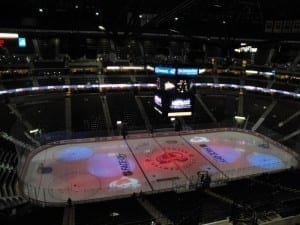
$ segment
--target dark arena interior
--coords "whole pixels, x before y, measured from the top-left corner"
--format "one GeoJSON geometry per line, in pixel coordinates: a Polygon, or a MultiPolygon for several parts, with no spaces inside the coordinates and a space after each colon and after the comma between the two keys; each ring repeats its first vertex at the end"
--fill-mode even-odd
{"type": "Polygon", "coordinates": [[[300,143],[300,12],[297,0],[164,0],[42,0],[2,0],[0,4],[0,225],[198,225],[202,224],[235,225],[300,225],[300,174],[299,165],[300,143]]]}

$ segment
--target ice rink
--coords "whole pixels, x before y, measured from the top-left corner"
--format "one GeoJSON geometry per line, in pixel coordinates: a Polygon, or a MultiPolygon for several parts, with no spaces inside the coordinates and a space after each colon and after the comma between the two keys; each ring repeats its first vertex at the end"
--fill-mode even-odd
{"type": "Polygon", "coordinates": [[[69,197],[74,201],[87,201],[122,197],[141,192],[155,192],[179,188],[189,189],[192,185],[199,185],[199,174],[208,173],[212,180],[212,185],[216,185],[219,181],[233,179],[237,179],[241,177],[279,170],[297,166],[296,154],[288,149],[256,133],[248,132],[217,130],[191,132],[173,133],[146,134],[134,137],[128,137],[125,141],[121,136],[110,140],[93,141],[84,139],[71,141],[40,148],[33,152],[25,165],[22,178],[24,194],[33,199],[50,203],[65,203],[69,197]]]}

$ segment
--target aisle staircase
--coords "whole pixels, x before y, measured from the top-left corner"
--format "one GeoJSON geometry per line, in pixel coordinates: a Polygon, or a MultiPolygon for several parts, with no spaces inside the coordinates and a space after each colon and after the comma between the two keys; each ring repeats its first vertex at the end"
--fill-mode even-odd
{"type": "Polygon", "coordinates": [[[137,199],[140,204],[155,220],[158,224],[165,225],[174,225],[174,222],[172,221],[166,216],[151,204],[148,200],[141,196],[137,197],[137,199]]]}
{"type": "Polygon", "coordinates": [[[74,205],[70,206],[69,205],[65,207],[64,212],[62,225],[75,225],[75,207],[73,206],[74,205]]]}

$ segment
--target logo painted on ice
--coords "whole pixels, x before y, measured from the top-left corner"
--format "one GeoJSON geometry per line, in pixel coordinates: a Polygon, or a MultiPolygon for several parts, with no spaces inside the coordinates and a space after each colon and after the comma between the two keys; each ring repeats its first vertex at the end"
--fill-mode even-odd
{"type": "Polygon", "coordinates": [[[177,170],[180,168],[187,168],[194,164],[195,162],[194,157],[196,156],[190,152],[184,149],[171,147],[165,147],[154,152],[146,158],[145,162],[150,165],[161,169],[172,170],[177,170]]]}
{"type": "Polygon", "coordinates": [[[208,146],[204,144],[200,144],[200,147],[215,161],[221,163],[229,163],[221,156],[208,146]]]}
{"type": "Polygon", "coordinates": [[[128,162],[126,154],[119,153],[117,156],[118,162],[122,171],[124,176],[131,176],[133,174],[131,170],[129,162],[128,162]]]}

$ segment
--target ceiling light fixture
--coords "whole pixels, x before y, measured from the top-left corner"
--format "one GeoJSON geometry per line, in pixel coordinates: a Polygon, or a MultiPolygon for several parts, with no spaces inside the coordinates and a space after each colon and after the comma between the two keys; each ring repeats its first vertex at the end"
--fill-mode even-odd
{"type": "Polygon", "coordinates": [[[219,2],[218,0],[215,0],[212,5],[217,8],[221,8],[222,6],[219,2]]]}
{"type": "Polygon", "coordinates": [[[19,37],[20,36],[16,33],[0,33],[0,38],[3,39],[1,38],[6,39],[15,39],[19,37]]]}
{"type": "Polygon", "coordinates": [[[105,29],[106,28],[101,25],[98,26],[99,29],[104,31],[105,29]]]}

